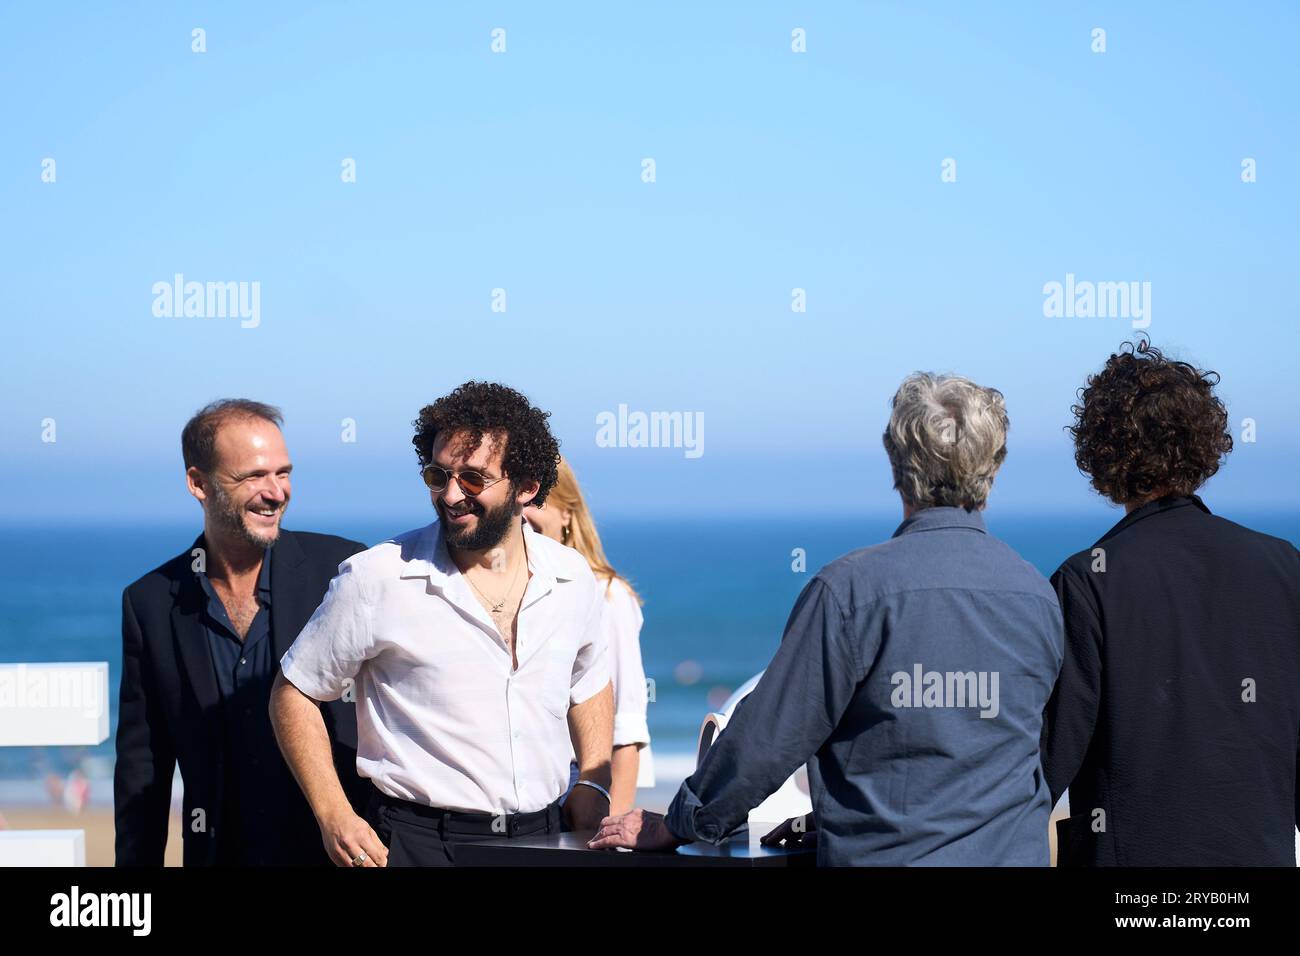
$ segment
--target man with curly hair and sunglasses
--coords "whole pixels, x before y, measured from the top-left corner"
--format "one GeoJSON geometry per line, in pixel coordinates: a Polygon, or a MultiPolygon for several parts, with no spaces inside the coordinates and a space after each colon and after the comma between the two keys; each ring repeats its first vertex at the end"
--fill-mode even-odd
{"type": "Polygon", "coordinates": [[[559,448],[543,413],[518,392],[499,384],[470,381],[420,411],[412,442],[438,519],[343,562],[322,604],[285,656],[271,705],[277,738],[319,822],[326,851],[341,866],[454,866],[457,844],[594,828],[608,811],[614,709],[602,619],[603,591],[582,555],[536,532],[521,518],[526,505],[542,506],[557,478],[559,448]],[[364,819],[348,806],[330,762],[318,704],[355,693],[358,719],[357,771],[375,787],[364,819]],[[579,780],[560,808],[569,781],[570,745],[579,765],[579,780]]]}
{"type": "Polygon", "coordinates": [[[1062,606],[1066,633],[1065,662],[1044,716],[1041,755],[1054,802],[1069,789],[1070,818],[1058,822],[1058,861],[1065,866],[1294,866],[1300,739],[1300,554],[1292,544],[1214,515],[1196,493],[1233,448],[1225,406],[1213,391],[1219,375],[1167,357],[1145,340],[1125,344],[1081,390],[1072,432],[1077,465],[1100,494],[1126,509],[1126,515],[1092,547],[1069,558],[1051,579],[1062,606]]]}

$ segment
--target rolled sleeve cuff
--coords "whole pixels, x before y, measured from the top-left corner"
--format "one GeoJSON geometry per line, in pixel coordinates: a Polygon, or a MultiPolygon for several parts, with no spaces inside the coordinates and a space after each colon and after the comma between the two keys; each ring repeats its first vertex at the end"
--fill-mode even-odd
{"type": "Polygon", "coordinates": [[[647,744],[651,741],[646,719],[644,715],[633,712],[615,714],[613,744],[619,746],[638,744],[647,744]]]}
{"type": "Polygon", "coordinates": [[[699,799],[691,789],[688,780],[683,783],[668,809],[663,822],[672,834],[680,840],[688,842],[701,841],[717,846],[728,835],[715,823],[710,823],[699,818],[703,808],[699,799]]]}
{"type": "Polygon", "coordinates": [[[292,647],[281,660],[281,671],[286,680],[304,694],[317,701],[331,701],[340,698],[343,693],[343,688],[335,689],[330,687],[317,675],[312,675],[307,668],[295,663],[292,647]]]}
{"type": "Polygon", "coordinates": [[[572,685],[570,696],[570,705],[579,705],[604,689],[610,682],[610,676],[608,668],[602,664],[586,671],[577,682],[572,685]]]}

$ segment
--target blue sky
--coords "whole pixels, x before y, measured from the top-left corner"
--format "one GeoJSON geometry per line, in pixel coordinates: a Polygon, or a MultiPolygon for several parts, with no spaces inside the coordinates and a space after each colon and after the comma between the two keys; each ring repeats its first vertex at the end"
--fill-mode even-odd
{"type": "Polygon", "coordinates": [[[48,4],[7,8],[0,28],[0,249],[7,309],[0,373],[1,520],[47,521],[197,518],[180,478],[179,429],[194,409],[216,396],[243,395],[281,404],[296,465],[293,527],[328,517],[425,515],[408,425],[420,406],[470,377],[508,381],[547,409],[599,515],[836,514],[897,510],[879,440],[892,390],[910,370],[958,371],[1007,394],[1011,449],[990,505],[1011,514],[1104,510],[1074,467],[1064,427],[1075,390],[1133,330],[1129,318],[1044,318],[1044,283],[1078,279],[1151,283],[1151,338],[1171,353],[1219,371],[1232,420],[1255,419],[1258,441],[1239,445],[1204,495],[1218,511],[1299,510],[1300,418],[1296,401],[1300,187],[1300,14],[1294,4],[683,4],[48,4]],[[596,446],[596,415],[619,408],[702,413],[706,453],[596,446]],[[194,281],[260,282],[260,322],[154,316],[152,285],[179,273],[194,281]],[[791,289],[806,289],[807,312],[791,312],[791,289]],[[793,28],[806,29],[807,53],[791,52],[793,28]],[[1240,181],[1244,157],[1256,160],[1258,182],[1240,181]],[[340,441],[342,419],[357,421],[357,442],[340,441]],[[957,182],[940,182],[944,159],[956,159],[957,182]],[[492,289],[506,289],[507,312],[492,312],[492,289]],[[191,52],[193,28],[205,29],[207,52],[191,52]],[[506,53],[492,53],[492,29],[505,29],[506,53]],[[341,182],[343,159],[356,160],[356,183],[341,182]],[[41,182],[43,159],[56,160],[56,182],[41,182]],[[56,421],[57,442],[40,441],[45,418],[56,421]],[[1106,52],[1091,51],[1095,27],[1106,29],[1106,52]],[[645,157],[656,161],[656,182],[641,181],[645,157]]]}

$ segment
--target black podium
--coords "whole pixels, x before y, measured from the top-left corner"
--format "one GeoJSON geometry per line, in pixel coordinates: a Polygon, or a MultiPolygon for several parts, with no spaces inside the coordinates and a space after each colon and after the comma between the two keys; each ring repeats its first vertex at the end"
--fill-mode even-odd
{"type": "Polygon", "coordinates": [[[699,842],[680,847],[675,852],[649,853],[615,850],[591,850],[586,845],[593,833],[570,832],[479,843],[462,843],[456,847],[456,865],[476,867],[741,867],[813,867],[816,861],[815,849],[798,847],[787,849],[760,846],[757,835],[740,832],[718,847],[699,842]]]}

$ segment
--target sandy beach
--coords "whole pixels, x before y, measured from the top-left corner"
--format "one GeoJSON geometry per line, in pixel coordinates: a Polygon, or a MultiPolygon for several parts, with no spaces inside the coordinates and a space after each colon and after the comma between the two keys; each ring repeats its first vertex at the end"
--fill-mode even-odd
{"type": "MultiPolygon", "coordinates": [[[[111,867],[114,861],[114,821],[112,808],[103,807],[89,807],[77,814],[59,807],[33,808],[2,807],[0,812],[7,830],[55,829],[80,829],[85,831],[86,866],[111,867]]],[[[182,858],[180,815],[173,813],[170,820],[168,841],[165,857],[165,866],[180,866],[182,858]]]]}

